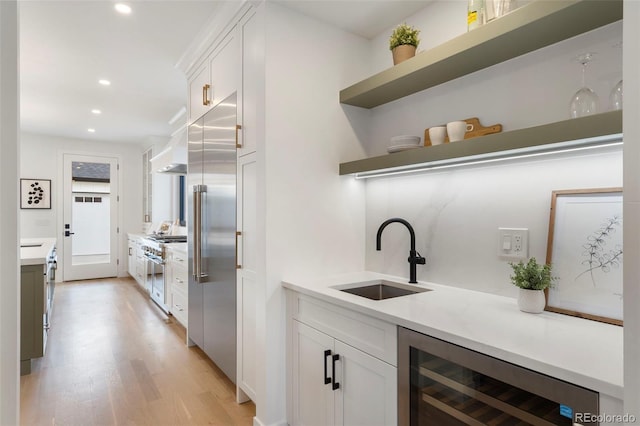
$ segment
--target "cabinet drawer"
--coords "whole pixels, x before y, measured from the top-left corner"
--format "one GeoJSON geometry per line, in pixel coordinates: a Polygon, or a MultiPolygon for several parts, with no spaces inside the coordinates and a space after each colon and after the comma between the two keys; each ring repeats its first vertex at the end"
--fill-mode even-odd
{"type": "Polygon", "coordinates": [[[171,260],[173,262],[177,265],[181,265],[185,267],[186,267],[187,263],[187,255],[188,254],[177,251],[172,251],[171,260]]]}
{"type": "Polygon", "coordinates": [[[392,365],[397,367],[397,331],[396,326],[372,317],[345,309],[335,305],[310,297],[296,293],[292,293],[292,310],[293,318],[326,333],[339,340],[392,365]]]}
{"type": "Polygon", "coordinates": [[[187,304],[187,298],[183,292],[174,290],[172,293],[172,297],[171,312],[176,319],[184,326],[187,326],[188,311],[187,304]]]}
{"type": "Polygon", "coordinates": [[[187,273],[187,269],[181,265],[177,265],[173,265],[173,278],[171,284],[174,290],[176,288],[186,294],[188,286],[187,273]]]}

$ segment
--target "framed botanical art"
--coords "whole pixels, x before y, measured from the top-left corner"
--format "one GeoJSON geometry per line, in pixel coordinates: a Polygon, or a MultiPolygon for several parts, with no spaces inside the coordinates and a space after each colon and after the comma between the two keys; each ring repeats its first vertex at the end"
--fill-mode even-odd
{"type": "Polygon", "coordinates": [[[51,209],[51,180],[43,179],[20,179],[20,205],[21,209],[51,209]]]}
{"type": "Polygon", "coordinates": [[[547,310],[618,325],[622,325],[623,291],[622,266],[623,258],[622,233],[623,219],[623,199],[622,188],[590,189],[553,191],[552,195],[546,261],[552,265],[552,275],[556,278],[553,286],[546,291],[547,299],[547,310]]]}

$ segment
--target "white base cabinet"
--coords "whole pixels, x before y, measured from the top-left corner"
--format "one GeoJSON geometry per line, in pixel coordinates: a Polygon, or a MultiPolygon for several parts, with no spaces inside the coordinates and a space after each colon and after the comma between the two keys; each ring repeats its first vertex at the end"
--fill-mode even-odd
{"type": "Polygon", "coordinates": [[[387,426],[396,424],[397,386],[397,368],[295,320],[293,324],[293,375],[292,379],[293,411],[292,425],[374,425],[387,426]]]}
{"type": "Polygon", "coordinates": [[[171,247],[167,249],[167,260],[165,270],[165,279],[167,283],[167,288],[169,293],[167,298],[167,302],[170,311],[176,320],[186,328],[188,320],[188,287],[187,256],[186,252],[171,247]]]}
{"type": "Polygon", "coordinates": [[[397,424],[397,406],[396,329],[394,325],[292,292],[288,292],[289,326],[288,370],[289,423],[293,426],[300,425],[370,425],[391,426],[397,424]]]}

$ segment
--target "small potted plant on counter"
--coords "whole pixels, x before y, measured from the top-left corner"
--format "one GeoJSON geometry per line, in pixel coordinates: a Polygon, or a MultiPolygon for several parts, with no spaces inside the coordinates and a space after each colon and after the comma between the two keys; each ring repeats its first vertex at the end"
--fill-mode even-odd
{"type": "Polygon", "coordinates": [[[418,37],[420,31],[404,23],[395,28],[389,40],[390,50],[392,51],[394,64],[395,65],[416,55],[416,49],[420,41],[418,37]]]}
{"type": "Polygon", "coordinates": [[[513,273],[510,277],[512,283],[519,288],[518,305],[519,309],[524,312],[535,313],[541,313],[544,309],[546,303],[545,299],[544,290],[551,286],[554,279],[551,275],[551,265],[547,264],[541,265],[537,263],[535,257],[532,257],[526,264],[522,261],[515,263],[510,262],[509,265],[513,268],[513,273]]]}

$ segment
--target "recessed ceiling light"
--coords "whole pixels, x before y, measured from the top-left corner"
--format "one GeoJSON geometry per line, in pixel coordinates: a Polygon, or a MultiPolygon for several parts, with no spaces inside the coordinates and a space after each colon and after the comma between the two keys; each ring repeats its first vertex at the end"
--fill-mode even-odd
{"type": "Polygon", "coordinates": [[[95,133],[97,131],[93,128],[90,128],[86,130],[91,133],[95,133]]]}
{"type": "Polygon", "coordinates": [[[91,112],[96,115],[98,115],[102,113],[102,111],[98,109],[92,109],[91,112]]]}
{"type": "Polygon", "coordinates": [[[126,4],[122,3],[118,3],[114,5],[116,12],[127,15],[131,13],[132,10],[130,6],[126,4]]]}
{"type": "Polygon", "coordinates": [[[99,84],[106,86],[108,86],[112,83],[108,80],[104,79],[101,79],[97,82],[99,82],[99,84]]]}

